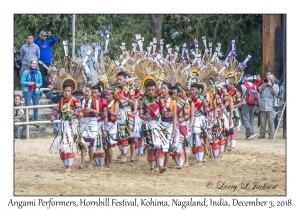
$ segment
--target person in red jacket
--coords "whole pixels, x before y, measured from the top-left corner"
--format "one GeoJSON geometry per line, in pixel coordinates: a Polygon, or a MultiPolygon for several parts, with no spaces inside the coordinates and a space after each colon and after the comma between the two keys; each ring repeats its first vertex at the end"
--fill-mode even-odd
{"type": "Polygon", "coordinates": [[[263,80],[261,78],[260,74],[257,74],[256,77],[256,79],[254,83],[253,84],[257,87],[259,87],[262,83],[263,85],[263,80]]]}

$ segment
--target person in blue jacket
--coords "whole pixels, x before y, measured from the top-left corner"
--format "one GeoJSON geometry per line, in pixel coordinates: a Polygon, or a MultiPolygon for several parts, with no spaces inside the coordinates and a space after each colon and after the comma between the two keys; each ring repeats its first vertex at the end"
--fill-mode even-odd
{"type": "MultiPolygon", "coordinates": [[[[22,77],[20,82],[23,87],[24,96],[25,100],[25,106],[30,106],[31,100],[33,101],[33,105],[39,105],[40,91],[39,87],[40,89],[42,86],[42,77],[41,73],[37,67],[37,60],[33,59],[30,62],[30,67],[26,70],[23,72],[22,77]]],[[[38,109],[34,107],[34,120],[35,122],[38,118],[38,109]]]]}
{"type": "MultiPolygon", "coordinates": [[[[40,52],[40,56],[39,60],[43,62],[45,65],[49,67],[50,66],[52,62],[52,58],[51,49],[54,44],[57,43],[57,38],[49,31],[45,31],[43,30],[39,33],[41,34],[34,39],[34,43],[39,46],[40,52]],[[52,38],[49,40],[47,40],[47,36],[52,38]]],[[[39,69],[42,75],[42,79],[43,78],[47,75],[47,70],[43,65],[39,64],[39,69]]]]}

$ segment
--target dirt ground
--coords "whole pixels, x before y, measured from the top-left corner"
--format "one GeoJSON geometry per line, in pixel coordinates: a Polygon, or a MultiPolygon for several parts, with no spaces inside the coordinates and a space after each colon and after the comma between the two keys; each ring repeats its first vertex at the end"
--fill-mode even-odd
{"type": "MultiPolygon", "coordinates": [[[[157,172],[153,174],[148,174],[149,169],[149,165],[145,157],[138,161],[121,164],[117,157],[119,153],[117,146],[113,150],[113,164],[111,168],[77,169],[80,159],[80,155],[76,154],[72,172],[65,172],[61,161],[58,154],[50,154],[48,150],[53,140],[54,136],[50,135],[40,139],[20,140],[15,140],[14,167],[14,195],[19,196],[40,195],[44,196],[75,195],[88,196],[92,195],[97,196],[104,195],[109,196],[126,195],[130,196],[135,195],[139,196],[156,195],[188,195],[195,196],[224,195],[239,196],[243,195],[247,196],[252,195],[271,195],[282,196],[286,195],[286,140],[282,138],[282,131],[280,128],[274,144],[271,139],[254,139],[246,142],[243,128],[236,133],[238,138],[235,150],[227,153],[217,162],[211,161],[205,163],[201,166],[193,166],[196,160],[190,152],[189,158],[189,166],[181,170],[174,169],[175,163],[170,157],[169,169],[165,173],[161,174],[157,172]]],[[[88,156],[86,156],[86,167],[88,163],[88,156]]],[[[52,130],[48,128],[50,134],[52,130]]]]}

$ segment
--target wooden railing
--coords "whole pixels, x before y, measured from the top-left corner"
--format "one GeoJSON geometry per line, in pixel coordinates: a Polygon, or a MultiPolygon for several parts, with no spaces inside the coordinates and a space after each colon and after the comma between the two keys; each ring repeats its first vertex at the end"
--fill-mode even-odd
{"type": "Polygon", "coordinates": [[[49,105],[40,105],[28,106],[24,106],[14,107],[14,109],[25,109],[26,113],[25,118],[26,116],[25,122],[15,122],[14,125],[26,125],[26,138],[29,139],[29,125],[34,124],[43,124],[56,123],[60,122],[60,120],[56,120],[52,122],[50,120],[48,121],[33,121],[29,122],[29,114],[28,109],[35,108],[46,108],[55,107],[58,105],[56,104],[51,104],[49,105]]]}

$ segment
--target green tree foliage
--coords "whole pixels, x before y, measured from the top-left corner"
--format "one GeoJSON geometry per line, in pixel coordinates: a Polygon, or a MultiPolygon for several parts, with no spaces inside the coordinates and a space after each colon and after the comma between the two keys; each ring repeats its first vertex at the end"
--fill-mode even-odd
{"type": "MultiPolygon", "coordinates": [[[[109,33],[110,37],[109,46],[111,59],[117,59],[121,52],[120,46],[122,42],[126,43],[127,50],[131,50],[136,34],[140,34],[145,38],[143,49],[146,50],[146,48],[152,40],[153,31],[162,30],[161,36],[165,44],[171,44],[172,47],[186,43],[188,48],[192,47],[193,40],[196,38],[199,42],[199,49],[204,50],[201,36],[206,36],[207,40],[212,39],[213,49],[218,41],[222,44],[221,51],[225,58],[230,50],[232,38],[236,41],[237,51],[237,58],[240,62],[244,60],[249,53],[252,56],[245,71],[251,74],[258,72],[262,73],[262,15],[246,14],[247,15],[211,14],[166,14],[162,16],[162,24],[150,24],[151,16],[144,14],[137,14],[133,15],[125,14],[76,14],[76,53],[81,44],[100,43],[104,46],[106,33],[109,33]]],[[[72,14],[14,14],[14,45],[18,51],[26,41],[26,35],[30,33],[37,36],[42,29],[50,31],[58,38],[58,42],[53,48],[52,55],[54,61],[63,57],[64,53],[62,45],[62,40],[67,40],[69,44],[69,53],[71,56],[72,40],[72,14]]],[[[165,53],[167,49],[164,47],[165,53]]]]}
{"type": "Polygon", "coordinates": [[[254,74],[258,72],[262,73],[262,15],[230,15],[226,14],[216,15],[205,14],[205,15],[200,14],[184,15],[174,14],[176,15],[169,14],[164,17],[165,22],[163,24],[162,36],[164,39],[164,43],[172,45],[170,46],[181,45],[187,42],[187,47],[191,48],[193,44],[193,41],[196,37],[199,43],[199,49],[203,50],[204,46],[201,38],[206,35],[207,43],[211,39],[214,49],[217,42],[221,43],[221,51],[225,58],[231,50],[231,40],[234,40],[237,47],[237,59],[242,63],[249,53],[252,57],[247,64],[248,67],[245,70],[246,73],[254,74]]]}

